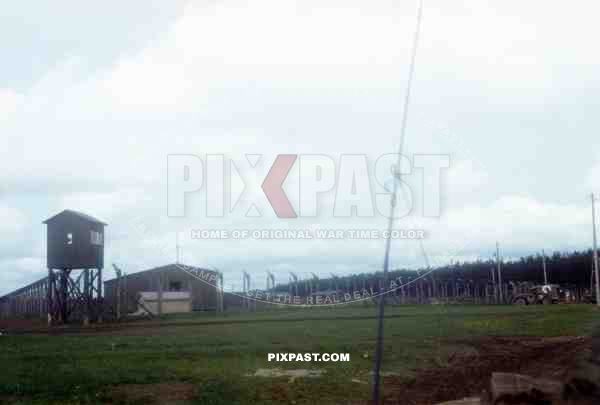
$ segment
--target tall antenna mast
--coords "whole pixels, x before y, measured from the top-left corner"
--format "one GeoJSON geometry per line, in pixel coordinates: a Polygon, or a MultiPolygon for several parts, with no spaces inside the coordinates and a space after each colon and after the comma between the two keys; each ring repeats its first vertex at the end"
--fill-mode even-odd
{"type": "MultiPolygon", "coordinates": [[[[407,84],[404,107],[401,125],[400,140],[398,150],[397,162],[394,170],[397,172],[393,182],[393,193],[389,196],[391,197],[390,214],[388,225],[388,235],[390,235],[394,224],[394,218],[396,205],[394,200],[398,191],[398,179],[401,161],[404,145],[407,120],[413,78],[420,31],[423,12],[423,4],[424,0],[420,0],[417,17],[417,22],[415,31],[407,84]]],[[[380,401],[380,377],[381,361],[383,350],[383,335],[384,303],[385,299],[384,294],[381,290],[388,278],[391,244],[391,238],[387,237],[386,243],[383,270],[383,276],[380,282],[380,286],[378,308],[378,318],[376,347],[373,383],[373,405],[379,405],[380,401]]]]}

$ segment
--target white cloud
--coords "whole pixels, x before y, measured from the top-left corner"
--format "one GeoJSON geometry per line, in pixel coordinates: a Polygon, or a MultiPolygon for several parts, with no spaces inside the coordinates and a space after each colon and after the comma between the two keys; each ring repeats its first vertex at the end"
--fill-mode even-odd
{"type": "Polygon", "coordinates": [[[450,167],[447,172],[446,183],[449,192],[462,191],[477,191],[479,187],[488,184],[489,180],[489,175],[484,168],[478,168],[472,160],[458,160],[452,161],[450,167]]]}
{"type": "Polygon", "coordinates": [[[600,153],[597,153],[594,161],[591,167],[588,172],[585,183],[586,191],[592,191],[599,195],[600,195],[600,153]]]}
{"type": "Polygon", "coordinates": [[[488,205],[472,202],[459,209],[451,210],[446,216],[441,218],[441,223],[448,227],[449,232],[458,231],[462,229],[478,228],[482,231],[477,238],[477,244],[481,246],[492,246],[495,240],[499,240],[512,249],[528,250],[533,247],[542,248],[570,249],[586,247],[589,243],[589,235],[588,228],[591,229],[589,207],[584,204],[562,204],[543,202],[529,196],[521,195],[504,195],[488,205]]]}
{"type": "Polygon", "coordinates": [[[72,209],[91,214],[101,220],[105,221],[109,221],[123,212],[127,212],[133,215],[139,207],[150,202],[150,198],[140,189],[122,189],[114,192],[82,192],[70,193],[63,196],[59,205],[59,210],[66,209],[72,209]]]}
{"type": "Polygon", "coordinates": [[[6,121],[14,115],[23,101],[23,96],[14,91],[10,89],[6,89],[0,88],[0,124],[2,121],[6,121]]]}
{"type": "Polygon", "coordinates": [[[0,203],[0,235],[18,234],[23,232],[28,223],[27,218],[24,213],[17,209],[8,205],[0,203]]]}
{"type": "Polygon", "coordinates": [[[0,260],[0,296],[10,292],[13,290],[24,286],[47,276],[47,270],[43,259],[39,257],[21,257],[23,258],[4,260],[0,260]]]}
{"type": "MultiPolygon", "coordinates": [[[[340,8],[333,2],[310,2],[301,6],[311,13],[299,16],[299,9],[291,2],[267,1],[250,5],[231,2],[208,6],[190,2],[182,15],[167,33],[133,55],[125,55],[110,69],[82,87],[93,86],[97,96],[113,108],[137,111],[184,111],[206,104],[208,96],[222,93],[226,87],[252,80],[265,82],[275,87],[295,84],[301,88],[328,87],[332,81],[345,88],[383,87],[397,92],[406,71],[415,24],[416,1],[404,3],[399,7],[386,2],[346,3],[340,8]]],[[[418,79],[471,80],[486,81],[486,87],[498,90],[548,87],[556,78],[556,72],[542,67],[558,64],[593,64],[600,61],[592,50],[594,37],[586,25],[594,26],[592,18],[599,6],[595,1],[573,8],[556,7],[540,1],[523,3],[510,0],[501,4],[469,0],[461,4],[438,1],[426,5],[422,41],[418,59],[418,79]],[[566,30],[556,30],[557,22],[575,18],[580,22],[566,30]]]]}
{"type": "MultiPolygon", "coordinates": [[[[352,0],[291,3],[283,1],[215,3],[206,7],[192,1],[170,29],[134,52],[124,53],[111,65],[81,79],[86,61],[78,56],[68,58],[22,96],[11,90],[0,90],[0,118],[17,117],[0,151],[3,167],[0,180],[17,178],[32,185],[16,188],[58,201],[55,209],[76,208],[111,223],[110,236],[120,241],[113,251],[120,259],[143,258],[159,263],[164,259],[151,255],[125,221],[137,215],[149,220],[165,242],[174,230],[219,225],[192,215],[185,224],[164,217],[165,153],[228,153],[242,160],[245,153],[262,153],[265,159],[280,153],[367,153],[371,160],[394,149],[391,142],[397,139],[400,115],[380,106],[401,99],[415,21],[416,1],[398,3],[394,1],[362,2],[352,0]],[[300,92],[290,97],[253,98],[251,102],[225,107],[200,124],[196,118],[207,109],[219,110],[218,103],[250,99],[256,89],[290,88],[367,89],[379,105],[352,98],[300,92]],[[61,187],[50,185],[49,179],[59,179],[61,187]]],[[[561,88],[583,84],[577,74],[566,77],[562,68],[569,67],[569,74],[599,63],[599,53],[594,52],[599,2],[583,1],[575,7],[539,1],[442,1],[426,2],[422,41],[418,56],[414,110],[433,105],[440,110],[426,110],[435,122],[447,107],[468,114],[489,101],[493,115],[482,118],[474,114],[469,123],[494,130],[503,120],[519,122],[519,117],[495,110],[500,99],[517,111],[531,93],[546,103],[548,94],[559,94],[561,88]]],[[[489,203],[500,168],[474,169],[467,160],[452,165],[446,178],[447,218],[421,223],[432,232],[431,249],[440,251],[450,241],[460,239],[471,225],[483,225],[479,246],[491,245],[498,238],[520,247],[540,246],[540,228],[550,245],[586,244],[587,214],[580,206],[553,204],[527,196],[507,195],[489,203]]],[[[220,256],[283,255],[380,254],[380,242],[258,242],[249,245],[209,241],[188,247],[198,261],[220,256]]],[[[444,139],[411,117],[408,138],[411,153],[456,153],[444,139]]],[[[0,232],[18,233],[28,226],[23,214],[0,205],[0,232]]],[[[500,139],[483,132],[470,138],[482,152],[499,142],[519,144],[511,133],[500,139]]],[[[327,217],[322,226],[384,229],[386,221],[336,223],[327,217]]],[[[223,228],[255,226],[232,217],[222,220],[223,228]]],[[[591,187],[600,177],[600,163],[590,173],[588,182],[591,187]]],[[[449,121],[452,133],[468,132],[470,127],[456,127],[449,121]]],[[[419,250],[412,247],[398,250],[401,255],[419,250]]],[[[283,226],[264,220],[263,228],[283,226]]]]}

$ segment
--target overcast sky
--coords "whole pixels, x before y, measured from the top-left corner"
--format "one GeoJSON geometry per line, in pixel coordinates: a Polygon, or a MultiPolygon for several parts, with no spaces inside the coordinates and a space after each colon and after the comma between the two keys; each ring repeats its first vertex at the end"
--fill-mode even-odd
{"type": "MultiPolygon", "coordinates": [[[[323,196],[317,218],[278,219],[260,190],[261,181],[278,154],[326,154],[339,164],[342,154],[366,154],[370,172],[378,156],[394,152],[398,143],[410,53],[417,12],[417,1],[194,1],[106,1],[94,5],[70,0],[54,4],[25,1],[6,3],[0,12],[0,161],[0,295],[45,275],[45,231],[41,221],[66,208],[81,210],[108,223],[106,264],[117,263],[130,273],[171,261],[141,237],[131,223],[135,217],[175,253],[175,232],[180,232],[183,263],[221,267],[231,283],[240,285],[243,268],[253,273],[255,286],[263,286],[267,267],[277,274],[279,282],[286,281],[288,271],[326,275],[381,269],[384,240],[192,240],[191,229],[386,229],[386,218],[334,218],[335,189],[323,196]],[[222,154],[248,173],[257,173],[251,197],[222,218],[207,218],[204,188],[190,197],[185,218],[167,217],[167,154],[222,154]],[[262,154],[260,164],[252,170],[244,155],[262,154]],[[255,199],[261,218],[244,216],[255,199]]],[[[424,219],[417,206],[411,216],[396,221],[395,228],[426,229],[425,250],[433,259],[452,246],[464,246],[455,259],[489,258],[498,239],[505,257],[552,250],[586,249],[591,247],[590,192],[600,192],[600,98],[598,1],[550,2],[542,1],[426,0],[406,137],[406,154],[412,160],[414,154],[449,154],[450,166],[442,176],[441,217],[424,219]]],[[[424,265],[423,255],[416,241],[394,241],[392,255],[394,267],[424,265]]],[[[284,187],[298,213],[298,163],[294,165],[284,187]]],[[[434,185],[416,169],[407,181],[416,196],[434,185]]]]}

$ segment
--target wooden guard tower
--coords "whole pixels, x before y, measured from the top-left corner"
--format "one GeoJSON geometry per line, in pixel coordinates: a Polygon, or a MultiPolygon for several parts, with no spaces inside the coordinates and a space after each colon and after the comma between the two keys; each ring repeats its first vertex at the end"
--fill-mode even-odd
{"type": "Polygon", "coordinates": [[[48,323],[67,323],[71,319],[79,319],[86,323],[90,321],[101,321],[102,315],[102,271],[104,263],[104,228],[106,224],[88,215],[72,210],[65,210],[43,222],[47,227],[47,254],[48,284],[47,293],[48,323]]]}

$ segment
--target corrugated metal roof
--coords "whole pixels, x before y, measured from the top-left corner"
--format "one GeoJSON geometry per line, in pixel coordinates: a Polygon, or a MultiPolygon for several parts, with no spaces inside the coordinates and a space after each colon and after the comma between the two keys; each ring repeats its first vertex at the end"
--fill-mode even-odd
{"type": "MultiPolygon", "coordinates": [[[[123,279],[130,276],[135,276],[142,275],[146,273],[150,274],[154,272],[167,271],[184,271],[190,273],[196,273],[205,272],[216,273],[214,270],[191,266],[183,264],[178,264],[174,263],[149,269],[123,275],[123,279]]],[[[112,278],[114,279],[105,280],[104,283],[110,283],[115,282],[118,278],[112,278]]]]}

